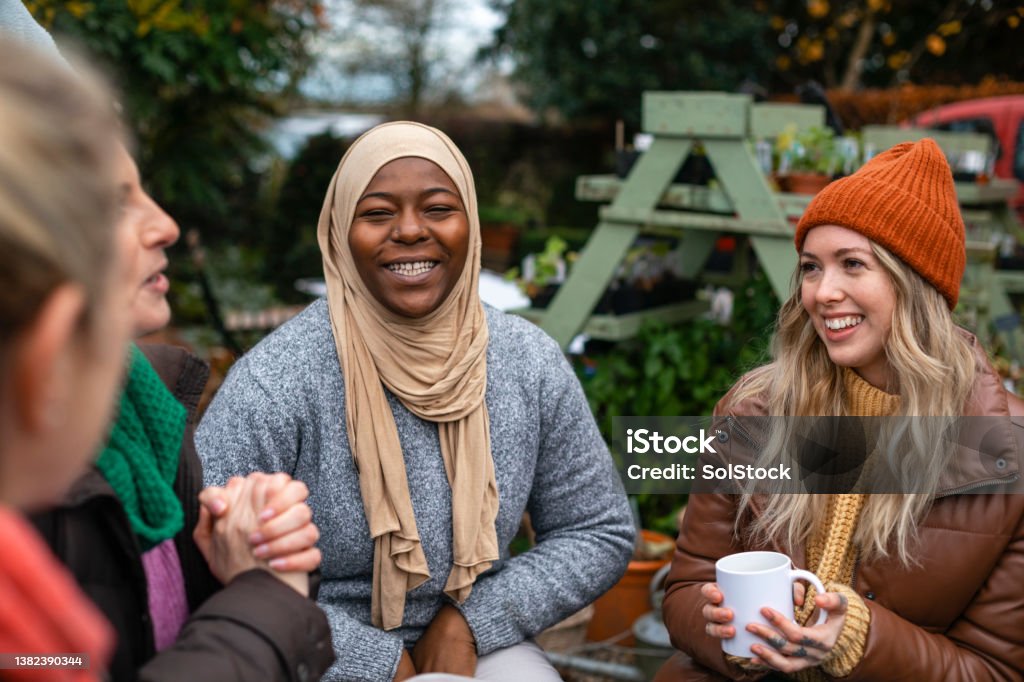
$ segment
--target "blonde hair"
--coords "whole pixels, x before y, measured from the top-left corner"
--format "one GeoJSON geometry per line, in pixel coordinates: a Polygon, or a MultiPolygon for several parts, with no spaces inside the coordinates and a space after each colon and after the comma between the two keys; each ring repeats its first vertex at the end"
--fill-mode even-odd
{"type": "MultiPolygon", "coordinates": [[[[956,328],[944,297],[910,267],[873,241],[870,246],[891,280],[896,295],[891,330],[884,350],[896,384],[886,388],[899,396],[899,416],[933,418],[892,420],[884,461],[900,481],[914,480],[916,493],[868,495],[853,539],[864,559],[895,555],[905,564],[912,563],[912,546],[917,537],[917,525],[932,503],[941,472],[950,464],[955,449],[943,445],[943,437],[970,397],[976,369],[972,348],[956,328]]],[[[771,348],[773,362],[751,374],[735,393],[736,402],[754,396],[765,396],[769,416],[841,416],[849,414],[844,398],[843,369],[832,362],[801,301],[799,268],[794,276],[794,292],[780,309],[771,348]]],[[[778,494],[768,496],[765,509],[744,529],[753,539],[776,540],[789,549],[807,544],[817,520],[824,517],[827,495],[778,494]]],[[[772,420],[762,462],[780,461],[793,437],[793,420],[772,420]]],[[[740,532],[740,520],[750,505],[752,494],[742,495],[736,528],[740,532]]]]}
{"type": "Polygon", "coordinates": [[[95,306],[106,293],[116,217],[115,145],[118,138],[116,118],[108,92],[87,69],[75,73],[57,57],[6,39],[0,39],[0,352],[32,320],[49,293],[65,282],[75,282],[84,288],[87,304],[81,325],[87,329],[95,306]]]}

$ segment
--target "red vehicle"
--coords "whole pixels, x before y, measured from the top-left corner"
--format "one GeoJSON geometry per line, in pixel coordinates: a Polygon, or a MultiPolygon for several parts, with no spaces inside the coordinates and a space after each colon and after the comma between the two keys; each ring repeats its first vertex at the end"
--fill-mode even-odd
{"type": "MultiPolygon", "coordinates": [[[[996,155],[995,172],[996,177],[1011,178],[1024,183],[1024,94],[962,101],[941,106],[917,115],[911,121],[913,125],[940,130],[983,133],[992,137],[996,155]]],[[[1024,219],[1024,184],[1012,200],[1011,204],[1024,219]]]]}

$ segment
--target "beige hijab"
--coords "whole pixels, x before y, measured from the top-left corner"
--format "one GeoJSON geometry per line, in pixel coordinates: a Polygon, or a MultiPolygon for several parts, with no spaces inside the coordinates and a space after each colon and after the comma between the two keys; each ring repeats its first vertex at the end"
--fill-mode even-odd
{"type": "Polygon", "coordinates": [[[434,128],[406,121],[379,125],[358,138],[344,155],[328,189],[318,226],[318,240],[323,256],[332,329],[345,383],[348,438],[359,476],[364,509],[375,545],[371,615],[373,624],[388,631],[402,624],[406,593],[431,578],[412,509],[402,446],[384,390],[386,386],[414,415],[437,423],[442,454],[452,494],[453,563],[444,591],[460,604],[469,596],[476,576],[488,569],[499,556],[495,524],[499,501],[490,445],[488,412],[484,403],[488,330],[478,291],[481,240],[474,182],[466,159],[448,137],[434,128]],[[378,170],[392,159],[418,156],[436,163],[450,177],[460,193],[470,224],[470,246],[465,268],[448,298],[432,313],[420,319],[401,317],[384,308],[368,291],[356,269],[347,240],[357,202],[378,170]]]}

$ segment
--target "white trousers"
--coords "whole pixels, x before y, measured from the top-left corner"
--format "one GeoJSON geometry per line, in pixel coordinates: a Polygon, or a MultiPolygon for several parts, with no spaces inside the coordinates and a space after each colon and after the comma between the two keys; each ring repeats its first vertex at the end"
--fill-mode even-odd
{"type": "Polygon", "coordinates": [[[410,682],[462,682],[473,679],[491,682],[561,682],[562,678],[550,663],[539,646],[530,639],[517,645],[496,651],[479,658],[474,678],[443,673],[431,673],[418,675],[410,679],[410,682]]]}

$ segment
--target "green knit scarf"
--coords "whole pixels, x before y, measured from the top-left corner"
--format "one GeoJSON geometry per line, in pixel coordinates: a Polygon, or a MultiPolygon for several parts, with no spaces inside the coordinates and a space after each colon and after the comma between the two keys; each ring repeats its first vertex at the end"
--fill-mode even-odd
{"type": "Polygon", "coordinates": [[[98,459],[97,465],[121,502],[144,551],[174,536],[184,525],[183,510],[173,488],[178,467],[187,414],[186,410],[174,397],[137,346],[132,345],[128,381],[121,398],[120,410],[108,443],[98,459]]]}

